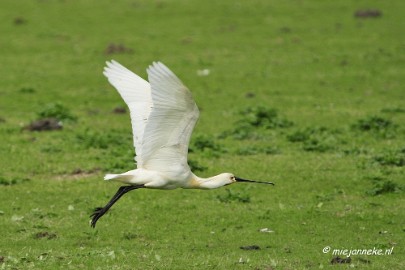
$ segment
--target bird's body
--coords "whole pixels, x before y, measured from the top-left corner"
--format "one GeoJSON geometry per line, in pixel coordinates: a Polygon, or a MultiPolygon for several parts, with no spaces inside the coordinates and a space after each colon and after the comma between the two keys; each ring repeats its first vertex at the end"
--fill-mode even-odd
{"type": "Polygon", "coordinates": [[[135,159],[138,169],[119,174],[107,174],[103,179],[117,181],[128,185],[121,187],[105,207],[96,209],[92,216],[91,226],[95,227],[97,220],[106,213],[111,206],[123,195],[131,190],[140,188],[163,189],[169,190],[178,188],[213,189],[237,182],[249,182],[274,184],[270,182],[263,182],[241,179],[230,173],[224,173],[208,178],[201,178],[192,173],[187,162],[188,147],[191,135],[199,116],[199,111],[189,91],[173,72],[160,62],[154,62],[147,70],[149,83],[115,61],[108,62],[103,74],[118,91],[130,110],[134,144],[136,155],[135,159]]]}
{"type": "Polygon", "coordinates": [[[131,185],[144,185],[145,188],[158,189],[165,189],[167,190],[179,188],[190,189],[213,189],[232,183],[232,174],[228,173],[224,173],[210,178],[201,178],[192,173],[191,170],[185,171],[184,174],[180,174],[175,177],[169,177],[161,175],[159,172],[146,170],[141,168],[140,169],[132,170],[122,174],[107,174],[104,179],[107,180],[112,180],[131,185]]]}

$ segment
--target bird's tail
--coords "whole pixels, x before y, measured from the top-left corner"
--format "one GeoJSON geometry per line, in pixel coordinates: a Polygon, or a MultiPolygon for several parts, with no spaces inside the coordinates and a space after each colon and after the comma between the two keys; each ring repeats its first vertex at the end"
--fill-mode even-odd
{"type": "Polygon", "coordinates": [[[133,177],[132,175],[124,174],[107,174],[104,176],[104,180],[110,180],[117,181],[125,183],[130,183],[130,181],[133,177]]]}
{"type": "Polygon", "coordinates": [[[112,180],[117,178],[121,175],[119,174],[107,174],[104,176],[104,180],[112,180]]]}

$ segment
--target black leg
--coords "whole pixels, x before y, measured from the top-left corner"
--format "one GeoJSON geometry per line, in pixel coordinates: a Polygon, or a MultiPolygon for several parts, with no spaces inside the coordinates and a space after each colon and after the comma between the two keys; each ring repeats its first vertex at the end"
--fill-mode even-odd
{"type": "Polygon", "coordinates": [[[96,208],[93,214],[91,215],[92,219],[91,223],[91,227],[95,228],[96,224],[97,221],[111,208],[113,204],[119,200],[124,194],[132,190],[145,187],[143,186],[145,185],[133,185],[129,186],[121,186],[116,193],[112,198],[104,207],[100,207],[96,208]]]}

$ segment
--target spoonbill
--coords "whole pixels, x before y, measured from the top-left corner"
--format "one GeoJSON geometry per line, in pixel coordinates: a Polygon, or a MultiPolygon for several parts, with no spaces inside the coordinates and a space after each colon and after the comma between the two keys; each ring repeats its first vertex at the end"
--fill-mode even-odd
{"type": "Polygon", "coordinates": [[[224,173],[208,178],[202,178],[197,176],[191,171],[187,161],[188,147],[191,134],[199,115],[199,110],[188,89],[169,68],[160,62],[154,62],[147,70],[149,83],[117,62],[113,60],[106,63],[103,74],[107,77],[109,82],[115,87],[129,108],[133,135],[133,142],[136,154],[135,158],[137,169],[119,174],[106,174],[103,180],[111,180],[120,182],[124,184],[104,207],[96,208],[92,215],[91,226],[95,227],[97,222],[123,195],[132,190],[141,188],[170,190],[178,188],[191,189],[214,189],[237,182],[259,183],[275,185],[271,182],[264,182],[244,179],[236,176],[231,173],[224,173]]]}

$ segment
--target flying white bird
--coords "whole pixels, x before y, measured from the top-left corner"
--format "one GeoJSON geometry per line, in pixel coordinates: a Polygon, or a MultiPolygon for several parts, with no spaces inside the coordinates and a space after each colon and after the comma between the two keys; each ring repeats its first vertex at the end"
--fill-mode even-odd
{"type": "Polygon", "coordinates": [[[129,108],[132,125],[133,139],[136,155],[135,160],[138,168],[121,174],[106,174],[103,180],[112,180],[125,183],[104,207],[97,208],[92,215],[91,227],[95,227],[98,220],[110,209],[113,204],[129,191],[141,188],[160,189],[174,189],[178,188],[193,189],[214,189],[237,182],[244,182],[270,184],[274,183],[248,180],[237,177],[230,173],[224,173],[208,178],[201,178],[192,173],[187,162],[188,147],[191,134],[199,115],[199,111],[189,91],[173,72],[160,62],[154,62],[147,70],[149,83],[117,62],[113,60],[108,62],[103,73],[117,90],[129,108]]]}

